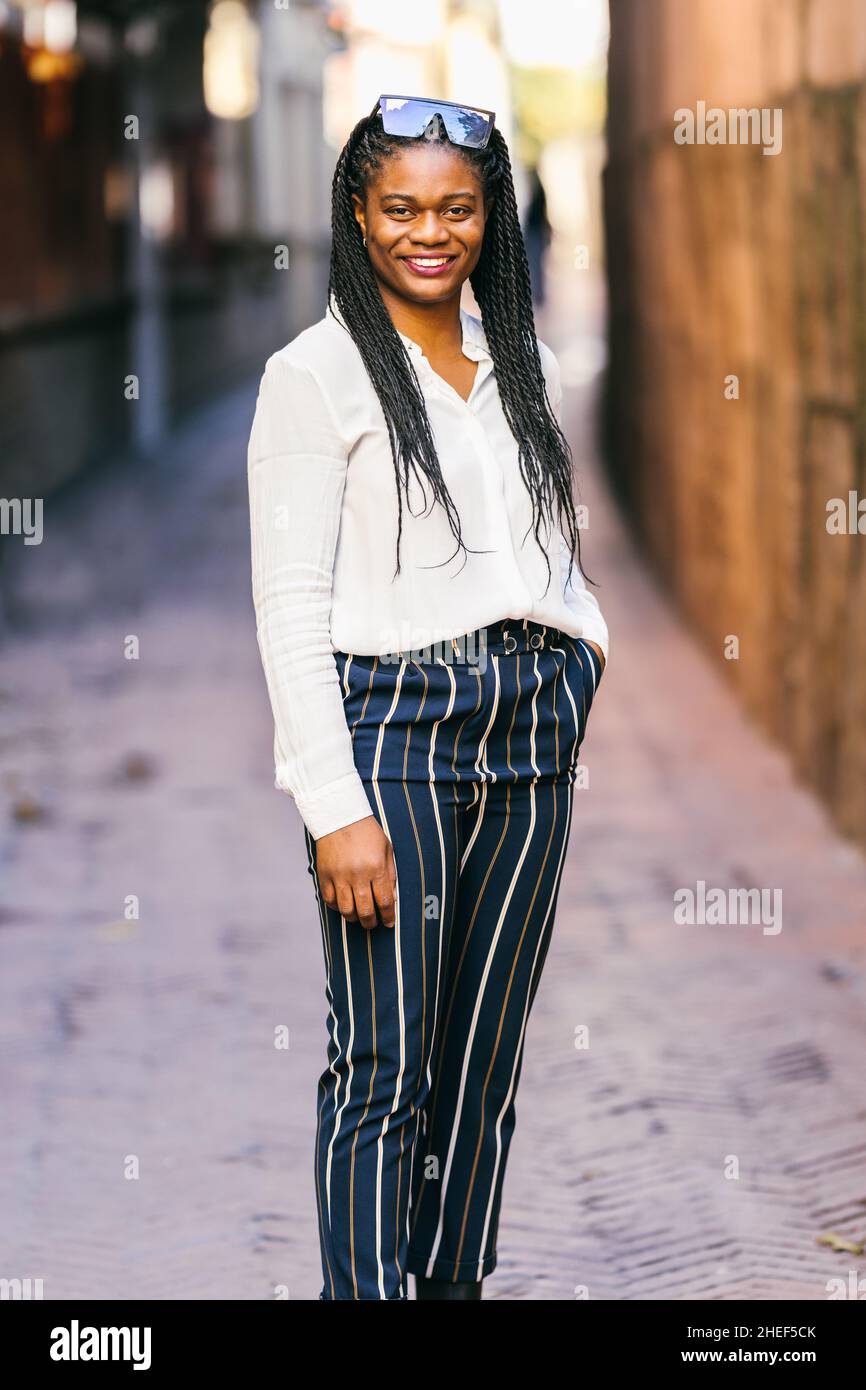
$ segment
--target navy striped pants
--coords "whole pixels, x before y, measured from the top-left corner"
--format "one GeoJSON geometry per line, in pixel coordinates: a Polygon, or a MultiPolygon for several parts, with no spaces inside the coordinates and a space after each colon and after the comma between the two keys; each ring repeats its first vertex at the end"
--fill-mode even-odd
{"type": "Polygon", "coordinates": [[[458,640],[449,659],[440,648],[394,660],[335,652],[355,759],[377,819],[393,845],[397,877],[395,928],[365,929],[323,904],[315,875],[316,843],[305,830],[309,864],[318,896],[327,978],[329,1062],[319,1081],[315,1172],[325,1300],[406,1299],[407,1271],[441,1280],[477,1281],[495,1269],[499,1212],[527,1022],[548,949],[570,827],[575,769],[602,663],[586,642],[525,620],[507,619],[458,640]]]}

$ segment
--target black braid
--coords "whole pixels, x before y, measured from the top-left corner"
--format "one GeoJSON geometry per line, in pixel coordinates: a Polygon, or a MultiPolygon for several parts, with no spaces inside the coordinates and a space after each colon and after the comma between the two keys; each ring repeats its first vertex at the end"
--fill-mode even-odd
{"type": "MultiPolygon", "coordinates": [[[[552,502],[557,502],[560,527],[564,515],[569,549],[582,571],[579,534],[572,492],[573,462],[570,448],[550,406],[535,333],[530,275],[519,219],[507,144],[495,126],[484,150],[452,147],[476,170],[486,199],[493,198],[479,260],[469,280],[479,307],[505,417],[518,444],[520,472],[533,503],[534,534],[550,568],[540,533],[543,522],[550,524],[552,502]]],[[[365,202],[370,174],[401,147],[430,137],[389,136],[383,131],[378,101],[370,114],[355,125],[337,161],[332,188],[332,244],[327,302],[336,304],[361,355],[385,416],[397,483],[398,504],[397,575],[400,571],[400,539],[402,532],[402,488],[407,486],[410,466],[424,492],[419,470],[432,486],[433,500],[444,506],[457,548],[470,551],[463,541],[459,519],[441,473],[421,388],[410,356],[384,304],[355,216],[352,193],[365,202]]]]}

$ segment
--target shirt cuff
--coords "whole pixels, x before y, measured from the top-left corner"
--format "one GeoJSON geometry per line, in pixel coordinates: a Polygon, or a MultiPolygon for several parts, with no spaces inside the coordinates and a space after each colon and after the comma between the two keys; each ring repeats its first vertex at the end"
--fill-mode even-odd
{"type": "Polygon", "coordinates": [[[374,814],[359,774],[354,771],[304,796],[295,795],[294,799],[298,810],[313,839],[317,840],[330,833],[374,814]]]}

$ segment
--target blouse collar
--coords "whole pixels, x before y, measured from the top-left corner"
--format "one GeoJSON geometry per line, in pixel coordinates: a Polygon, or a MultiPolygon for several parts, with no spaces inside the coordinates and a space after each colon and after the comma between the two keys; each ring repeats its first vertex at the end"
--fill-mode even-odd
{"type": "MultiPolygon", "coordinates": [[[[461,306],[459,312],[462,331],[462,351],[467,358],[475,361],[492,360],[484,330],[481,324],[461,306]]],[[[418,361],[427,364],[427,359],[420,345],[407,335],[398,331],[398,334],[412,357],[418,361]]],[[[328,312],[346,328],[344,317],[335,302],[328,306],[328,312]]]]}

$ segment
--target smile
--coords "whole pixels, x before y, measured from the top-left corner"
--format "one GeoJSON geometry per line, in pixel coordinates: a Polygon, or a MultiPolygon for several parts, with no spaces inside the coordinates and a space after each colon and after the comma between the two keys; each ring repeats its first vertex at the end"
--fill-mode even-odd
{"type": "Polygon", "coordinates": [[[400,257],[404,262],[414,273],[427,276],[440,274],[450,266],[456,258],[456,255],[432,257],[424,256],[400,257]]]}

